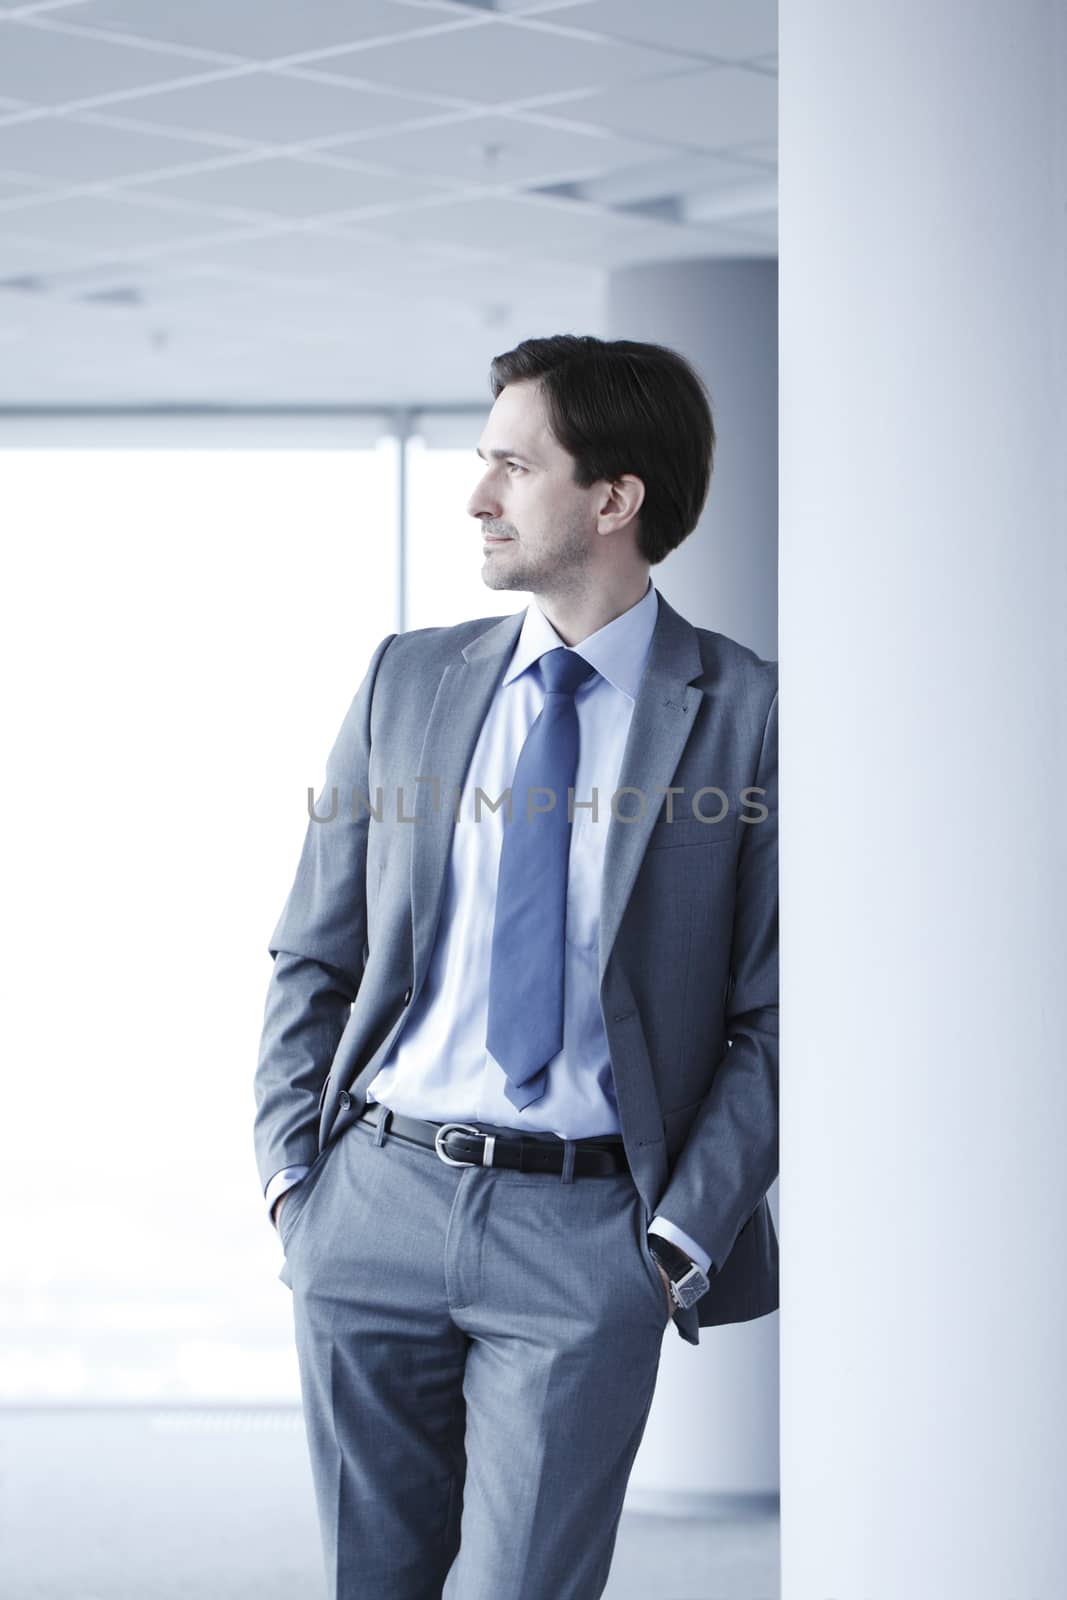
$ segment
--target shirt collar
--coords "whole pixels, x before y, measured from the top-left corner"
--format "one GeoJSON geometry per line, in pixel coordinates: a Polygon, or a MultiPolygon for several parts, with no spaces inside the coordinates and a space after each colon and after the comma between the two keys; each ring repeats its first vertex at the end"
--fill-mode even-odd
{"type": "MultiPolygon", "coordinates": [[[[574,650],[594,666],[599,674],[631,699],[635,700],[654,632],[658,611],[657,592],[650,578],[645,594],[639,602],[576,645],[574,650]]],[[[503,683],[507,685],[516,679],[547,651],[561,646],[565,643],[536,603],[528,607],[503,683]]]]}

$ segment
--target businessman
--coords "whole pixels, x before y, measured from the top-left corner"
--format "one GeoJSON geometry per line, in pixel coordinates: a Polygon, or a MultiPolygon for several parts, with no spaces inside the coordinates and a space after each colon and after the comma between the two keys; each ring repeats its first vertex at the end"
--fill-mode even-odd
{"type": "Polygon", "coordinates": [[[448,1588],[459,1600],[594,1600],[606,1585],[626,1484],[649,1412],[665,1327],[697,1345],[700,1328],[759,1317],[777,1308],[778,1246],[765,1195],[777,1174],[777,666],[721,634],[689,625],[654,588],[649,572],[694,529],[707,494],[716,440],[706,392],[686,360],[662,346],[566,335],[528,340],[491,363],[492,408],[479,443],[480,477],[467,508],[480,527],[486,587],[534,596],[520,613],[391,635],[379,642],[330,752],[293,883],[269,945],[273,959],[255,1087],[257,1159],[266,1202],[279,1230],[293,1302],[302,1396],[330,1595],[350,1600],[429,1600],[448,1588]]]}

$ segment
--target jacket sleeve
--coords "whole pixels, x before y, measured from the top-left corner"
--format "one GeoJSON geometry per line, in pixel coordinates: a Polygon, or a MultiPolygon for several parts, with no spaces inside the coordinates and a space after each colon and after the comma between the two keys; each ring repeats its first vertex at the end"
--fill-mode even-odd
{"type": "Polygon", "coordinates": [[[353,792],[368,794],[372,695],[381,661],[395,633],[378,644],[327,759],[326,777],[307,827],[293,884],[268,945],[274,963],[267,991],[258,1062],[254,1077],[256,1158],[263,1190],[276,1172],[285,1167],[311,1164],[318,1152],[318,1113],[320,1096],[362,976],[366,923],[367,806],[353,806],[353,792]]]}
{"type": "Polygon", "coordinates": [[[754,784],[766,791],[755,799],[767,809],[767,817],[738,825],[744,830],[738,856],[726,1022],[727,1045],[656,1208],[701,1243],[718,1268],[724,1263],[740,1231],[770,1187],[778,1173],[778,694],[776,686],[768,710],[754,784]]]}

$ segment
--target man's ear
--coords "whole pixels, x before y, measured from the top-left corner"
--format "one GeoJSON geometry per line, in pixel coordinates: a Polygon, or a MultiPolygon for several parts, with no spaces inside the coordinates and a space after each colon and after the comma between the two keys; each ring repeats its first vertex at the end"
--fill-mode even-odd
{"type": "Polygon", "coordinates": [[[639,512],[645,497],[645,486],[640,478],[632,474],[624,474],[613,480],[606,481],[598,510],[598,532],[615,532],[632,522],[639,512]]]}

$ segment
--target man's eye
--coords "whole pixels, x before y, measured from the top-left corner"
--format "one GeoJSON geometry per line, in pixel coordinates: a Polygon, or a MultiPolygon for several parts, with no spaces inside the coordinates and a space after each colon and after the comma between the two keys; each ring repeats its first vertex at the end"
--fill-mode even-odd
{"type": "Polygon", "coordinates": [[[514,461],[509,461],[506,463],[508,470],[523,471],[526,469],[521,465],[523,464],[514,461]]]}

